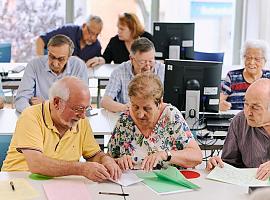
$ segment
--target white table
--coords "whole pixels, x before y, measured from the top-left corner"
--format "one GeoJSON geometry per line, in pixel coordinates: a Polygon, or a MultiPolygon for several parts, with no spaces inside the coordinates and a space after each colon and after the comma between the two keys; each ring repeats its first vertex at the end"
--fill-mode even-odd
{"type": "Polygon", "coordinates": [[[199,190],[195,191],[178,193],[165,195],[159,195],[154,192],[147,187],[142,183],[137,184],[127,187],[123,187],[125,193],[129,193],[129,196],[126,197],[126,200],[136,200],[141,199],[141,200],[145,199],[150,200],[178,200],[248,200],[248,188],[230,184],[215,181],[206,179],[206,173],[203,169],[198,171],[201,175],[201,177],[194,179],[190,180],[201,187],[199,190]]]}
{"type": "MultiPolygon", "coordinates": [[[[93,109],[92,113],[96,113],[97,111],[98,115],[90,116],[89,119],[94,135],[110,135],[119,117],[119,114],[115,113],[112,113],[103,109],[93,109]]],[[[6,109],[6,108],[0,110],[0,135],[11,135],[13,134],[15,130],[16,124],[19,114],[15,109],[6,109]]]]}
{"type": "Polygon", "coordinates": [[[101,95],[100,93],[101,89],[104,89],[108,83],[110,77],[112,72],[120,65],[118,64],[102,64],[104,65],[100,65],[93,68],[89,68],[88,71],[88,77],[90,78],[94,78],[98,80],[98,88],[97,101],[97,105],[99,108],[99,103],[101,95]]]}
{"type": "MultiPolygon", "coordinates": [[[[130,195],[125,198],[127,200],[139,200],[137,199],[145,200],[143,199],[152,200],[178,200],[182,199],[191,200],[240,200],[248,200],[247,188],[239,186],[233,185],[205,179],[206,175],[204,171],[200,170],[201,177],[191,180],[193,183],[198,184],[201,188],[197,191],[179,193],[164,195],[158,195],[151,190],[142,183],[140,183],[123,188],[124,193],[128,193],[130,195]]],[[[119,196],[105,195],[99,195],[98,193],[99,191],[108,192],[113,192],[122,193],[121,187],[119,185],[112,183],[95,183],[82,177],[74,176],[68,176],[64,177],[60,177],[55,179],[82,181],[87,184],[87,188],[91,195],[93,199],[98,200],[100,199],[105,200],[124,199],[124,197],[119,196]]],[[[42,181],[38,181],[32,180],[28,178],[29,172],[0,172],[0,180],[9,180],[13,178],[23,178],[27,179],[32,186],[37,189],[40,195],[39,199],[47,199],[43,188],[42,184],[49,181],[54,181],[54,179],[50,180],[42,181]]]]}
{"type": "MultiPolygon", "coordinates": [[[[28,177],[30,173],[28,172],[0,172],[0,180],[9,180],[13,178],[23,178],[27,180],[38,192],[40,196],[35,199],[40,200],[46,200],[47,198],[42,184],[47,182],[54,181],[54,179],[61,180],[66,180],[70,181],[71,180],[76,181],[80,181],[85,183],[90,194],[92,200],[117,200],[124,199],[123,197],[119,196],[106,195],[102,195],[98,194],[100,191],[105,192],[109,192],[122,193],[121,186],[114,183],[109,182],[103,183],[96,183],[89,180],[83,177],[77,176],[72,176],[60,177],[49,180],[42,180],[44,181],[37,180],[33,180],[29,178],[28,177]]],[[[2,199],[1,196],[0,199],[2,199]]]]}

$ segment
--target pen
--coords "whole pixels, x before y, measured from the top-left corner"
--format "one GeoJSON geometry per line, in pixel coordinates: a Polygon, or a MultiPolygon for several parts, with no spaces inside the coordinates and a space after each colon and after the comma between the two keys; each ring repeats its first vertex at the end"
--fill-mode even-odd
{"type": "Polygon", "coordinates": [[[113,195],[124,196],[129,196],[129,194],[123,193],[119,193],[105,192],[99,192],[99,194],[109,195],[113,195]]]}
{"type": "Polygon", "coordinates": [[[13,181],[10,181],[10,185],[13,191],[15,191],[15,189],[13,181]]]}

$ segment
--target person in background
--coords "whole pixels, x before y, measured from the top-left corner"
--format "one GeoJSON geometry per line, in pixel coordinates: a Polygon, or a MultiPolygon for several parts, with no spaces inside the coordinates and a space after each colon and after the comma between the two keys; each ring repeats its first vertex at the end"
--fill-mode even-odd
{"type": "Polygon", "coordinates": [[[46,33],[38,37],[36,41],[36,51],[37,55],[44,55],[44,49],[47,49],[49,40],[54,36],[60,34],[66,35],[67,36],[73,41],[74,47],[73,56],[77,56],[86,62],[90,59],[96,56],[100,56],[101,54],[101,47],[100,43],[97,39],[97,38],[100,33],[102,29],[103,25],[102,19],[98,16],[91,15],[88,19],[82,26],[72,25],[65,25],[56,29],[46,33]]]}
{"type": "Polygon", "coordinates": [[[21,114],[17,122],[16,126],[7,155],[2,167],[2,171],[26,171],[54,177],[70,175],[80,175],[94,181],[100,182],[111,178],[117,180],[121,175],[121,170],[112,158],[101,151],[99,145],[95,140],[88,119],[85,117],[86,111],[90,106],[90,94],[87,83],[75,77],[65,77],[62,79],[58,80],[52,84],[49,93],[49,100],[37,105],[29,107],[21,114]],[[85,158],[87,162],[79,162],[81,155],[85,158]]]}
{"type": "Polygon", "coordinates": [[[134,41],[135,40],[140,37],[145,37],[149,39],[151,41],[153,41],[153,36],[149,33],[145,31],[143,26],[136,15],[132,13],[124,13],[120,15],[119,14],[118,22],[117,27],[118,25],[118,34],[110,39],[110,40],[102,56],[93,58],[88,61],[87,64],[88,67],[93,67],[100,64],[115,62],[113,63],[118,64],[129,60],[129,56],[131,51],[131,46],[134,41]]]}
{"type": "Polygon", "coordinates": [[[123,171],[124,170],[138,168],[148,171],[154,169],[159,164],[162,166],[164,162],[187,168],[188,167],[194,167],[202,162],[202,153],[180,111],[175,107],[169,104],[163,103],[163,93],[164,95],[163,85],[159,77],[149,72],[145,72],[135,76],[128,85],[128,93],[131,105],[129,109],[121,115],[114,129],[108,145],[108,154],[113,157],[123,171]]]}
{"type": "Polygon", "coordinates": [[[0,109],[3,109],[4,107],[4,94],[2,86],[1,77],[0,80],[0,109]]]}
{"type": "Polygon", "coordinates": [[[235,110],[243,110],[244,104],[244,96],[247,89],[253,82],[260,78],[270,78],[270,71],[263,69],[268,58],[269,49],[268,45],[265,41],[259,40],[251,40],[246,42],[242,48],[241,53],[242,61],[244,65],[244,69],[239,69],[228,72],[228,73],[221,87],[220,102],[219,108],[222,112],[230,109],[235,110]]]}
{"type": "Polygon", "coordinates": [[[164,64],[155,61],[155,51],[154,44],[148,39],[143,37],[135,40],[131,47],[130,57],[130,61],[124,62],[117,67],[112,73],[110,77],[108,85],[106,87],[105,93],[101,101],[101,106],[106,109],[112,112],[121,112],[127,110],[129,106],[128,89],[128,85],[130,81],[134,76],[143,72],[149,71],[154,73],[158,75],[162,82],[164,81],[164,74],[165,68],[164,64]]]}
{"type": "Polygon", "coordinates": [[[48,47],[48,55],[38,57],[29,62],[26,68],[21,82],[18,89],[15,100],[15,106],[17,111],[21,112],[27,107],[31,105],[39,104],[48,99],[48,93],[49,89],[53,82],[62,78],[65,76],[75,76],[83,80],[88,86],[88,74],[87,67],[84,61],[75,56],[71,56],[74,48],[73,41],[72,43],[71,39],[64,35],[56,35],[49,40],[48,47]]]}
{"type": "Polygon", "coordinates": [[[267,180],[270,176],[270,80],[265,78],[258,80],[251,84],[247,90],[245,95],[244,110],[235,116],[230,124],[223,148],[221,158],[217,156],[210,158],[207,164],[207,168],[208,172],[218,165],[223,167],[223,162],[225,162],[239,168],[258,168],[256,178],[262,180],[267,180]]]}

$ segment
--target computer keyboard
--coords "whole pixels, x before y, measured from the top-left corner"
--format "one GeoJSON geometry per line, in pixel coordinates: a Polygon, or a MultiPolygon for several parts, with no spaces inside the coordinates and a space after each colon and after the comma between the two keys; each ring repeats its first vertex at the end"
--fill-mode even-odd
{"type": "Polygon", "coordinates": [[[25,69],[25,66],[23,65],[19,65],[15,67],[11,70],[12,72],[13,73],[19,73],[25,69]]]}
{"type": "Polygon", "coordinates": [[[204,118],[209,119],[218,119],[216,120],[221,119],[230,119],[234,117],[235,115],[236,114],[228,113],[218,113],[216,114],[207,114],[203,115],[204,118]]]}

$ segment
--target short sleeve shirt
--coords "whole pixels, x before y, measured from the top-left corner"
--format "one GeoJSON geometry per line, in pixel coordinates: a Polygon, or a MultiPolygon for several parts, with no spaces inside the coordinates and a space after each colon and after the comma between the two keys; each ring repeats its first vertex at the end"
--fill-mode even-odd
{"type": "Polygon", "coordinates": [[[2,168],[3,171],[29,171],[28,166],[24,156],[21,152],[22,149],[30,149],[42,152],[47,157],[60,160],[71,161],[79,161],[80,157],[89,158],[97,154],[100,150],[99,146],[94,138],[88,119],[80,119],[77,125],[67,131],[62,138],[59,137],[59,133],[53,123],[49,108],[49,104],[48,100],[45,104],[41,104],[29,107],[22,113],[17,122],[15,132],[13,135],[7,155],[2,168]]]}

